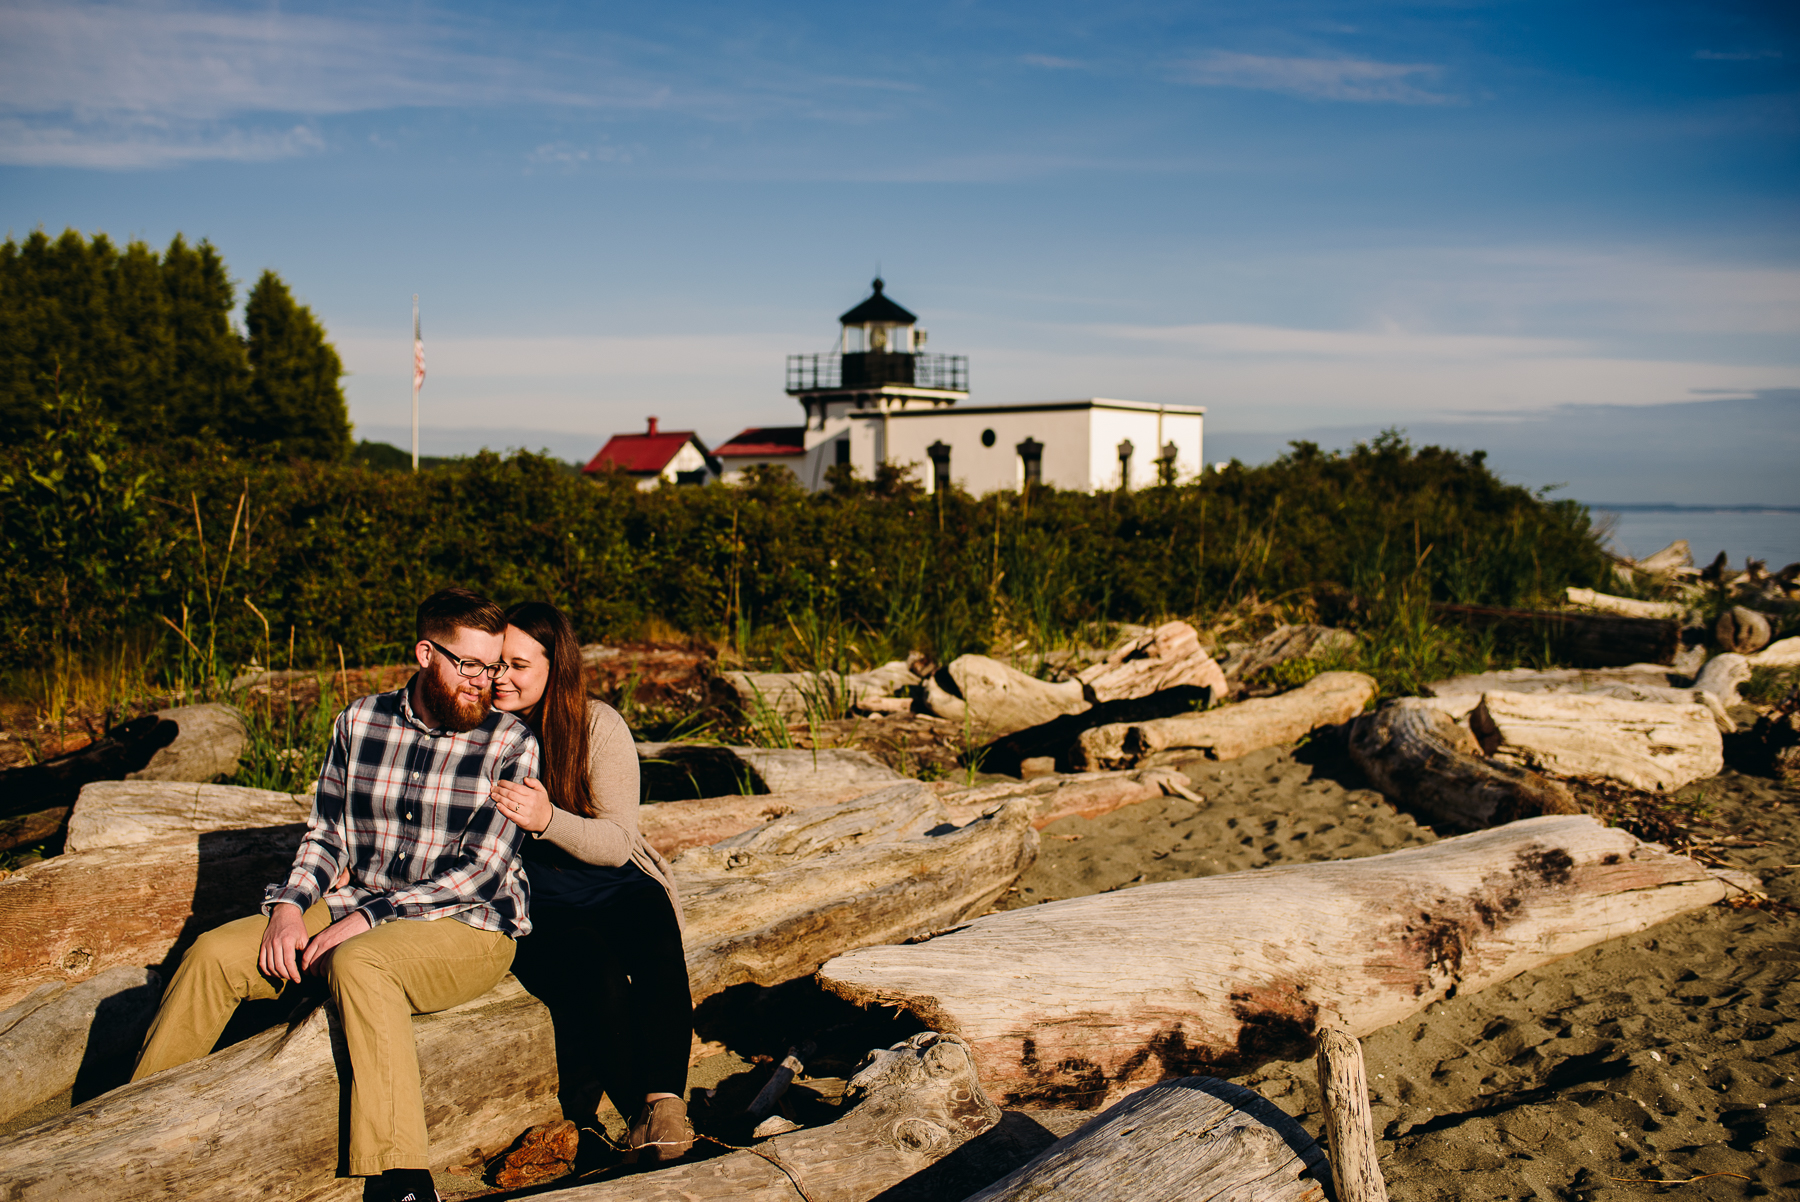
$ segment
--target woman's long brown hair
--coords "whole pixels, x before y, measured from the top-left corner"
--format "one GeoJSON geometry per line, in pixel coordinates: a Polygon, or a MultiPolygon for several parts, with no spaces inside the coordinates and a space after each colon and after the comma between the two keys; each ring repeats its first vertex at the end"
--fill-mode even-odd
{"type": "Polygon", "coordinates": [[[507,623],[533,638],[544,648],[548,658],[548,674],[543,696],[521,716],[539,740],[543,782],[554,805],[587,818],[596,816],[589,767],[589,729],[579,647],[572,624],[562,612],[545,602],[524,602],[506,611],[507,623]]]}

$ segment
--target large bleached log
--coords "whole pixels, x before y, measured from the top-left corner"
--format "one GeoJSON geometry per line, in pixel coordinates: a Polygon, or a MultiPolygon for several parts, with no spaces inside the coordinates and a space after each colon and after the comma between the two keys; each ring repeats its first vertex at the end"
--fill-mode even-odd
{"type": "Polygon", "coordinates": [[[1214,699],[1222,697],[1228,688],[1224,672],[1200,644],[1197,631],[1187,622],[1173,621],[1128,641],[1105,659],[1076,674],[1090,703],[1130,700],[1173,688],[1200,687],[1211,689],[1214,699]]]}
{"type": "Polygon", "coordinates": [[[963,724],[975,742],[986,742],[1053,721],[1059,717],[1087,710],[1092,703],[1079,679],[1052,683],[1041,680],[988,656],[966,655],[957,658],[926,681],[926,701],[931,714],[963,724]]]}
{"type": "Polygon", "coordinates": [[[1565,590],[1567,600],[1570,605],[1625,617],[1660,619],[1679,619],[1684,611],[1683,603],[1676,601],[1648,601],[1619,597],[1571,586],[1565,590]]]}
{"type": "Polygon", "coordinates": [[[1423,814],[1432,821],[1458,829],[1477,829],[1545,814],[1576,814],[1582,809],[1565,785],[1515,765],[1487,761],[1473,734],[1438,708],[1443,699],[1402,698],[1358,719],[1350,731],[1349,748],[1353,761],[1386,798],[1423,814]]]}
{"type": "Polygon", "coordinates": [[[43,984],[79,982],[118,965],[167,965],[205,929],[257,910],[266,884],[286,877],[305,825],[290,826],[167,837],[139,844],[47,859],[0,881],[0,1006],[11,1006],[43,984]]]}
{"type": "Polygon", "coordinates": [[[645,796],[658,801],[703,799],[734,794],[819,794],[819,804],[840,800],[905,779],[864,751],[843,748],[777,749],[702,744],[638,743],[637,748],[645,796]]]}
{"type": "Polygon", "coordinates": [[[97,1065],[134,1054],[153,1017],[162,991],[162,977],[153,970],[122,965],[76,985],[45,985],[0,1015],[0,1122],[6,1122],[75,1086],[85,1064],[97,1065]]]}
{"type": "Polygon", "coordinates": [[[1002,1180],[968,1197],[964,1202],[1033,1202],[1048,1198],[1084,1199],[1093,1202],[1188,1202],[1193,1199],[1234,1199],[1240,1202],[1324,1202],[1328,1166],[1314,1139],[1293,1119],[1251,1090],[1212,1078],[1192,1077],[1154,1085],[1122,1100],[1002,1180]]]}
{"type": "Polygon", "coordinates": [[[692,849],[673,861],[686,918],[685,948],[691,987],[696,1000],[741,982],[774,984],[808,974],[830,957],[852,948],[922,936],[984,911],[1035,859],[1038,843],[1029,803],[1014,800],[961,828],[951,828],[947,809],[924,785],[909,781],[845,805],[801,810],[712,846],[692,849]]]}
{"type": "Polygon", "coordinates": [[[1800,666],[1800,635],[1775,641],[1757,652],[1746,657],[1752,667],[1789,667],[1800,666]]]}
{"type": "Polygon", "coordinates": [[[953,1037],[926,1032],[881,1053],[849,1083],[855,1102],[845,1116],[826,1126],[794,1131],[757,1143],[755,1151],[738,1151],[712,1160],[678,1165],[609,1182],[575,1186],[541,1195],[559,1202],[792,1202],[804,1196],[814,1202],[935,1202],[962,1197],[1012,1170],[1053,1141],[1055,1135],[1020,1115],[1005,1116],[984,1094],[965,1043],[953,1037]]]}
{"type": "Polygon", "coordinates": [[[1673,790],[1692,781],[1716,775],[1724,768],[1722,736],[1711,708],[1700,704],[1674,705],[1622,700],[1602,696],[1532,695],[1490,691],[1470,716],[1471,729],[1489,756],[1568,777],[1604,776],[1642,790],[1673,790]]]}
{"type": "MultiPolygon", "coordinates": [[[[1705,705],[1722,733],[1733,733],[1737,728],[1725,707],[1736,702],[1735,685],[1728,683],[1729,669],[1719,668],[1707,679],[1708,689],[1698,679],[1692,688],[1673,683],[1684,679],[1660,665],[1642,665],[1613,669],[1511,669],[1453,678],[1426,686],[1434,699],[1434,706],[1462,720],[1479,705],[1481,696],[1488,693],[1583,695],[1682,706],[1705,705]],[[1723,685],[1733,701],[1715,691],[1723,685]]],[[[1742,680],[1748,678],[1748,667],[1743,668],[1742,680]]],[[[1741,663],[1743,656],[1732,656],[1741,663]]]]}
{"type": "Polygon", "coordinates": [[[1329,672],[1316,676],[1301,687],[1274,697],[1253,699],[1205,713],[1102,726],[1081,733],[1078,751],[1071,754],[1077,768],[1095,769],[1175,762],[1185,758],[1234,759],[1259,749],[1291,741],[1319,727],[1343,723],[1358,714],[1373,697],[1377,687],[1374,679],[1361,673],[1329,672]]]}
{"type": "Polygon", "coordinates": [[[1740,704],[1739,686],[1747,682],[1752,674],[1751,664],[1743,654],[1723,653],[1709,658],[1694,679],[1693,687],[1716,697],[1723,706],[1728,707],[1740,704]]]}
{"type": "Polygon", "coordinates": [[[964,1036],[974,1051],[984,1084],[1002,1103],[1094,1106],[1171,1076],[1234,1072],[1267,1058],[1304,1055],[1320,1025],[1337,1027],[1359,1037],[1399,1021],[1437,1000],[1483,988],[1598,942],[1634,932],[1754,885],[1753,879],[1717,872],[1585,816],[1551,815],[1371,858],[1283,867],[1143,886],[986,916],[924,943],[868,948],[831,961],[817,975],[824,987],[857,1004],[906,1007],[932,1028],[964,1036]]]}
{"type": "Polygon", "coordinates": [[[294,794],[243,787],[168,781],[137,780],[91,783],[83,789],[69,821],[64,850],[74,853],[131,845],[173,835],[288,825],[307,820],[312,802],[311,794],[294,794]]]}
{"type": "Polygon", "coordinates": [[[1725,651],[1746,654],[1757,652],[1769,644],[1773,635],[1769,619],[1757,611],[1741,606],[1732,606],[1720,615],[1715,627],[1715,636],[1719,644],[1725,651]]]}
{"type": "Polygon", "coordinates": [[[1356,636],[1348,631],[1315,624],[1282,625],[1251,645],[1238,644],[1220,660],[1224,673],[1234,689],[1249,682],[1268,669],[1290,660],[1323,658],[1332,653],[1348,651],[1356,645],[1356,636]]]}
{"type": "MultiPolygon", "coordinates": [[[[0,1142],[0,1163],[7,1165],[0,1188],[8,1202],[88,1202],[94,1198],[183,1199],[192,1202],[232,1202],[249,1197],[295,1202],[350,1202],[363,1196],[362,1179],[339,1178],[342,1099],[348,1069],[333,1007],[313,1006],[302,1020],[121,1088],[0,1142]]],[[[510,976],[500,986],[468,1004],[413,1020],[435,1172],[477,1165],[504,1149],[525,1127],[558,1117],[557,1080],[548,1015],[510,976]]]]}
{"type": "Polygon", "coordinates": [[[232,707],[218,703],[204,703],[161,710],[154,716],[176,725],[177,733],[174,739],[156,751],[144,767],[127,775],[127,780],[208,782],[236,771],[241,756],[248,743],[248,734],[243,715],[232,707]]]}
{"type": "Polygon", "coordinates": [[[804,721],[810,715],[822,718],[836,718],[865,701],[889,696],[899,689],[919,683],[904,661],[892,661],[863,673],[803,672],[786,673],[729,671],[722,674],[738,693],[741,708],[747,713],[770,712],[786,723],[804,721]]]}

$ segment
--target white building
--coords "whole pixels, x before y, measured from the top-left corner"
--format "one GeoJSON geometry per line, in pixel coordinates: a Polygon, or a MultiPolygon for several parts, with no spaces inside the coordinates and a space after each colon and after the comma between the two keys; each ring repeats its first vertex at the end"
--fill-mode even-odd
{"type": "Polygon", "coordinates": [[[832,466],[848,465],[867,479],[883,464],[917,465],[928,491],[948,482],[974,494],[1020,488],[1028,481],[1063,489],[1093,491],[1192,479],[1202,471],[1204,407],[1093,398],[1006,406],[968,407],[967,357],[924,353],[926,333],[916,328],[917,317],[885,296],[881,279],[874,280],[872,296],[840,317],[842,332],[837,353],[788,356],[788,391],[804,406],[804,426],[748,429],[714,451],[728,483],[754,463],[788,466],[808,489],[826,488],[832,466]]]}

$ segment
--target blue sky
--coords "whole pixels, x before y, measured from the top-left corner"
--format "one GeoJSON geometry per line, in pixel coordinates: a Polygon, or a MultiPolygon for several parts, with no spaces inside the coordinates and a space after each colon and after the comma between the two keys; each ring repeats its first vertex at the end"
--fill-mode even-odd
{"type": "Polygon", "coordinates": [[[1503,473],[1601,499],[1800,503],[1800,473],[1741,463],[1715,438],[1682,481],[1647,478],[1639,496],[1597,495],[1570,437],[1617,474],[1619,452],[1590,420],[1562,426],[1545,414],[1622,412],[1642,442],[1692,437],[1694,402],[1757,400],[1777,428],[1739,432],[1800,453],[1800,232],[1796,200],[1800,39],[1792,5],[1695,3],[835,4],[101,4],[0,0],[0,218],[12,235],[71,226],[164,244],[176,230],[214,241],[243,283],[273,266],[322,319],[346,359],[351,413],[362,434],[399,439],[407,418],[410,296],[421,293],[430,373],[423,395],[429,450],[532,445],[577,458],[651,413],[715,442],[750,424],[797,422],[799,408],[781,392],[783,355],[824,349],[877,268],[932,334],[931,350],[969,355],[976,400],[990,404],[1089,395],[1208,405],[1209,459],[1312,432],[1414,428],[1468,446],[1504,442],[1503,473]]]}

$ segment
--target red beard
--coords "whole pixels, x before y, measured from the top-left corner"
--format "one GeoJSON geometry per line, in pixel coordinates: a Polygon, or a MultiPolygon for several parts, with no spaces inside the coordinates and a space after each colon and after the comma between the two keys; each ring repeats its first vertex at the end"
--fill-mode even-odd
{"type": "Polygon", "coordinates": [[[428,668],[422,674],[422,698],[425,707],[442,728],[457,732],[465,732],[473,729],[485,720],[491,710],[491,685],[484,682],[479,697],[472,701],[462,698],[457,685],[446,682],[438,671],[428,668]]]}

